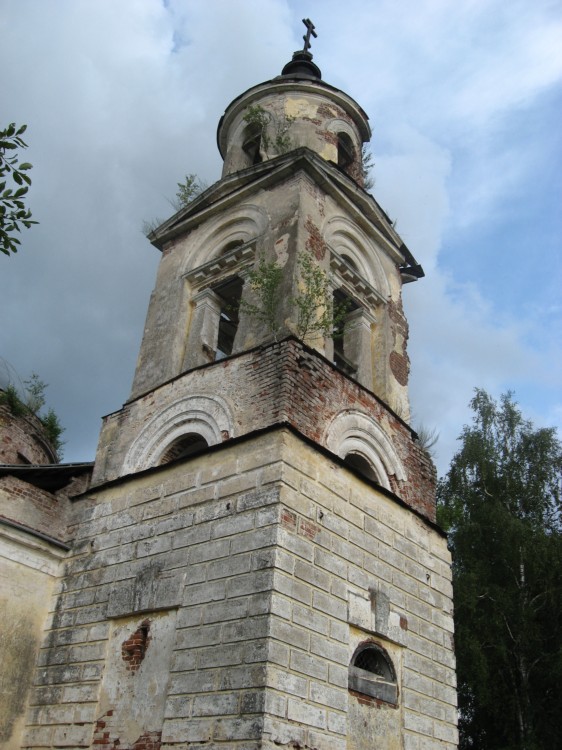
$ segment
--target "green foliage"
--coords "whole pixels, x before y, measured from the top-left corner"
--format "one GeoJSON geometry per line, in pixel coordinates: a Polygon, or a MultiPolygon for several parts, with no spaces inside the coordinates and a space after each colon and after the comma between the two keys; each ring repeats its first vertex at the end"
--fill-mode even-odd
{"type": "Polygon", "coordinates": [[[268,146],[269,142],[267,134],[267,129],[270,119],[270,115],[259,105],[250,105],[248,108],[246,113],[243,118],[246,123],[257,131],[261,131],[262,142],[266,149],[268,146]]]}
{"type": "MultiPolygon", "coordinates": [[[[301,252],[298,257],[300,281],[298,294],[288,299],[288,310],[296,309],[297,313],[296,335],[304,340],[321,336],[335,338],[343,335],[345,320],[349,307],[345,302],[334,303],[329,277],[308,252],[301,252]]],[[[262,255],[256,267],[248,274],[256,302],[241,301],[239,309],[265,325],[276,340],[282,325],[280,314],[282,299],[281,284],[284,270],[274,261],[268,263],[262,255]]]]}
{"type": "Polygon", "coordinates": [[[363,144],[362,149],[362,170],[364,185],[364,189],[367,191],[371,191],[375,185],[375,181],[372,172],[374,168],[374,161],[372,153],[366,144],[363,144]]]}
{"type": "Polygon", "coordinates": [[[272,118],[270,114],[259,105],[249,106],[243,120],[261,134],[261,143],[266,151],[272,147],[279,155],[286,153],[293,149],[293,144],[288,132],[295,118],[289,117],[285,117],[274,122],[273,125],[274,134],[272,139],[269,132],[272,125],[272,118]]]}
{"type": "Polygon", "coordinates": [[[3,392],[0,392],[0,403],[5,403],[8,407],[14,416],[22,416],[28,412],[28,410],[24,402],[20,399],[17,388],[12,384],[8,384],[3,392]]]}
{"type": "Polygon", "coordinates": [[[26,162],[18,164],[19,157],[16,149],[26,149],[27,145],[21,137],[26,129],[26,124],[18,127],[12,122],[8,127],[0,132],[0,251],[7,255],[17,252],[21,242],[15,233],[20,233],[22,227],[28,228],[38,222],[31,219],[31,211],[25,207],[25,197],[31,184],[31,179],[27,173],[33,166],[26,162]],[[16,184],[12,186],[6,185],[9,177],[16,184]]]}
{"type": "Polygon", "coordinates": [[[282,268],[276,263],[266,261],[263,255],[259,258],[257,266],[249,272],[248,277],[250,286],[258,303],[252,303],[243,299],[240,304],[240,311],[247,313],[256,320],[264,324],[276,341],[279,330],[278,312],[281,300],[281,282],[283,274],[282,268]]]}
{"type": "Polygon", "coordinates": [[[14,416],[23,416],[31,414],[37,417],[41,422],[47,437],[54,448],[56,453],[60,456],[64,442],[60,439],[64,430],[53,408],[49,408],[43,415],[41,411],[45,405],[45,392],[48,385],[40,380],[39,376],[33,372],[30,378],[24,381],[23,393],[20,394],[18,390],[13,384],[9,384],[0,395],[0,403],[5,403],[14,416]]]}
{"type": "Polygon", "coordinates": [[[176,193],[176,199],[173,204],[177,211],[186,206],[202,193],[207,187],[196,174],[186,174],[184,182],[178,182],[177,185],[178,189],[176,193]]]}
{"type": "MultiPolygon", "coordinates": [[[[209,186],[195,174],[191,173],[186,175],[184,181],[177,183],[177,190],[175,199],[169,201],[175,210],[179,211],[190,203],[204,191],[209,186]]],[[[165,220],[157,217],[150,220],[143,220],[141,228],[143,234],[147,236],[157,229],[165,220]]]]}
{"type": "Polygon", "coordinates": [[[438,520],[449,531],[452,550],[461,748],[485,748],[489,750],[531,750],[560,747],[558,719],[562,711],[562,534],[561,513],[562,448],[554,429],[536,429],[524,418],[509,392],[497,404],[485,391],[477,390],[472,402],[473,423],[462,430],[460,451],[453,458],[449,472],[438,486],[438,520]]]}
{"type": "Polygon", "coordinates": [[[35,414],[38,414],[45,404],[45,393],[47,386],[47,384],[40,380],[38,375],[36,373],[32,373],[31,377],[24,381],[26,396],[26,405],[29,410],[35,414]]]}
{"type": "Polygon", "coordinates": [[[345,320],[349,307],[346,303],[334,303],[329,276],[313,259],[310,253],[303,252],[298,255],[298,261],[302,285],[297,296],[292,299],[292,303],[297,309],[297,336],[303,340],[320,336],[327,337],[339,337],[343,335],[345,320]]]}
{"type": "Polygon", "coordinates": [[[58,417],[52,408],[49,408],[46,414],[39,417],[41,421],[49,440],[54,447],[57,455],[61,455],[62,449],[64,442],[60,439],[65,429],[61,425],[58,417]]]}

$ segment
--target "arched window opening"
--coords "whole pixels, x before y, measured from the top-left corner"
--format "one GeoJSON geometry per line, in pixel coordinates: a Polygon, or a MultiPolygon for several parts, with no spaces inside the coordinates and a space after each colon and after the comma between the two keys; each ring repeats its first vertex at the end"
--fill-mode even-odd
{"type": "Polygon", "coordinates": [[[220,250],[219,256],[224,256],[230,251],[237,247],[241,247],[244,243],[244,239],[237,239],[229,242],[220,250]]]}
{"type": "Polygon", "coordinates": [[[355,152],[351,138],[347,133],[341,132],[338,135],[338,166],[345,170],[354,162],[355,156],[355,152]]]}
{"type": "Polygon", "coordinates": [[[358,267],[356,262],[348,255],[342,253],[341,256],[344,261],[352,268],[354,272],[360,275],[361,275],[361,273],[358,267]]]}
{"type": "Polygon", "coordinates": [[[360,645],[356,650],[350,662],[348,678],[348,685],[349,689],[375,699],[396,705],[398,701],[398,689],[395,669],[390,658],[384,649],[375,643],[369,642],[360,645]]]}
{"type": "Polygon", "coordinates": [[[238,277],[234,277],[214,287],[213,290],[217,296],[220,302],[220,314],[218,328],[218,337],[215,360],[220,360],[230,355],[233,351],[235,338],[239,323],[239,307],[242,293],[243,281],[238,277]]]}
{"type": "Polygon", "coordinates": [[[258,124],[253,124],[247,128],[244,134],[244,140],[242,148],[249,158],[250,165],[254,165],[262,162],[262,157],[260,152],[262,136],[262,127],[258,124]]]}
{"type": "Polygon", "coordinates": [[[207,441],[200,435],[196,433],[188,433],[174,440],[171,444],[164,452],[160,458],[159,465],[162,465],[178,459],[187,457],[202,449],[208,447],[207,441]]]}
{"type": "Polygon", "coordinates": [[[334,311],[344,313],[343,315],[336,315],[336,321],[333,334],[334,364],[345,373],[352,376],[356,374],[357,365],[350,355],[351,344],[353,333],[349,325],[349,315],[360,307],[353,299],[353,298],[340,289],[336,289],[333,294],[333,299],[334,311]]]}
{"type": "Polygon", "coordinates": [[[363,456],[358,453],[352,452],[347,454],[344,459],[345,463],[360,473],[368,479],[375,482],[380,483],[379,478],[369,461],[363,456]]]}

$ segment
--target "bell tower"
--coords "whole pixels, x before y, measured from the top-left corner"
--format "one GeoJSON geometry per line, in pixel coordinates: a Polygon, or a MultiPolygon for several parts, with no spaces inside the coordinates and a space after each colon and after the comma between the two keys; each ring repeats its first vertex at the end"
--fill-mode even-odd
{"type": "Polygon", "coordinates": [[[314,748],[321,750],[456,748],[456,717],[450,560],[444,536],[435,523],[435,471],[409,424],[407,326],[402,307],[402,286],[423,276],[423,272],[364,183],[362,148],[371,136],[367,115],[350,96],[324,82],[309,48],[315,29],[308,19],[304,45],[276,77],[241,94],[226,108],[216,135],[224,166],[221,179],[149,235],[161,256],[130,397],[121,410],[104,418],[91,490],[74,501],[73,540],[40,661],[24,747],[171,748],[314,748]]]}

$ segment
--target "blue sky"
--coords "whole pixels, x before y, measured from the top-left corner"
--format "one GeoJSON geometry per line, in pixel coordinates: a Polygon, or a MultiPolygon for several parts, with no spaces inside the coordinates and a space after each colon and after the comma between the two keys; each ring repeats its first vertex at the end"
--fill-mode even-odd
{"type": "Polygon", "coordinates": [[[88,460],[94,456],[101,415],[119,408],[128,396],[159,253],[141,235],[142,220],[169,216],[177,181],[193,171],[210,183],[219,178],[221,165],[215,142],[216,124],[229,102],[248,87],[277,75],[294,50],[302,46],[302,17],[312,17],[319,35],[311,49],[326,81],[352,95],[370,115],[376,196],[427,273],[425,278],[403,290],[410,322],[411,394],[414,420],[440,432],[436,458],[440,472],[445,472],[463,424],[471,418],[467,406],[475,387],[484,387],[494,395],[513,389],[526,415],[540,425],[562,425],[560,260],[561,235],[562,4],[545,0],[407,0],[347,0],[206,0],[4,0],[0,6],[1,63],[3,72],[2,122],[26,122],[33,183],[28,202],[40,224],[25,234],[21,253],[0,260],[1,354],[24,378],[35,371],[49,384],[48,399],[66,427],[65,461],[88,460]]]}

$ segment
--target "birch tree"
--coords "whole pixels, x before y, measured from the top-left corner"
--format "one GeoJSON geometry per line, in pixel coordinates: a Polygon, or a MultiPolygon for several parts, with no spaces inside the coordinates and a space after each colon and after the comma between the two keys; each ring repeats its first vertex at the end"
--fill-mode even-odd
{"type": "Polygon", "coordinates": [[[497,402],[482,390],[477,390],[472,402],[473,422],[462,430],[460,448],[438,490],[438,519],[448,531],[453,557],[457,665],[459,691],[460,747],[487,750],[533,750],[562,747],[559,718],[562,713],[562,546],[561,500],[562,450],[554,428],[537,429],[523,417],[510,392],[497,402]]]}

